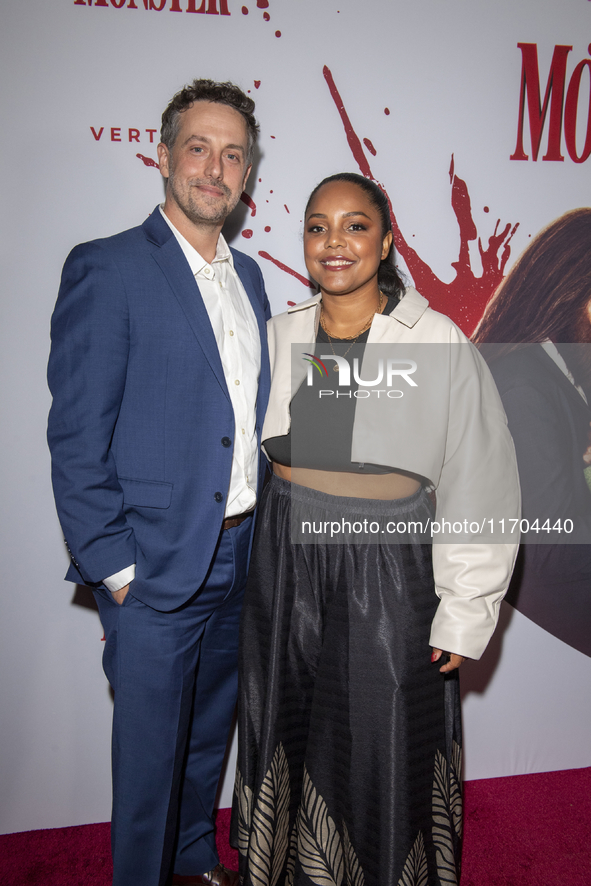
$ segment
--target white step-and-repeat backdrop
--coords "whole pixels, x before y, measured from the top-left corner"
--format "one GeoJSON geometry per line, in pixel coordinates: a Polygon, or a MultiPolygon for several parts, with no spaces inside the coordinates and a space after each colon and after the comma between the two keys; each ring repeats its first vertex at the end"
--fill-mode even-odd
{"type": "MultiPolygon", "coordinates": [[[[437,309],[447,312],[470,334],[492,292],[536,232],[569,209],[591,204],[590,54],[591,4],[588,0],[212,0],[23,0],[5,5],[1,40],[4,206],[0,244],[4,269],[1,303],[2,419],[2,678],[0,830],[7,832],[108,820],[110,812],[109,739],[112,701],[101,667],[101,627],[89,593],[62,582],[68,561],[53,506],[44,433],[50,400],[45,381],[49,322],[64,257],[77,242],[110,234],[142,222],[164,195],[155,161],[161,112],[174,92],[196,76],[234,80],[255,98],[261,126],[260,152],[248,186],[249,199],[241,203],[227,229],[234,245],[260,260],[275,313],[309,296],[301,250],[302,212],[309,191],[324,176],[342,170],[360,171],[383,183],[393,205],[400,264],[437,309]]],[[[504,603],[500,629],[482,661],[464,666],[464,705],[468,779],[591,765],[591,658],[559,640],[504,603]]],[[[232,760],[219,805],[230,805],[232,760]]]]}

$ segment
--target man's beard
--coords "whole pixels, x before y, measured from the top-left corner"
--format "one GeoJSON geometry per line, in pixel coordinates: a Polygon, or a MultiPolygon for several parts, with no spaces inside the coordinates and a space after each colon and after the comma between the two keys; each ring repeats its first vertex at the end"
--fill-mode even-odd
{"type": "Polygon", "coordinates": [[[226,183],[204,179],[191,179],[186,185],[186,190],[181,190],[176,187],[174,172],[171,169],[168,180],[168,188],[177,204],[192,223],[199,226],[206,225],[216,225],[224,222],[227,217],[238,203],[239,197],[235,197],[226,183]],[[209,204],[207,196],[201,192],[201,200],[197,202],[194,188],[202,185],[217,188],[222,194],[225,199],[210,197],[211,204],[209,204]]]}

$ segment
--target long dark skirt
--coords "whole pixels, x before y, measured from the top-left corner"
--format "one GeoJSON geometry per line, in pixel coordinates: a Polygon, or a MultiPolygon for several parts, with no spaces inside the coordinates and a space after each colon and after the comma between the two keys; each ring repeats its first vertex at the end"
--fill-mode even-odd
{"type": "Polygon", "coordinates": [[[457,671],[445,678],[430,660],[429,631],[438,601],[435,595],[429,544],[405,543],[292,544],[290,537],[291,505],[313,509],[316,520],[339,520],[347,514],[376,520],[376,513],[397,520],[427,520],[431,514],[429,499],[423,490],[406,499],[388,502],[337,497],[292,485],[273,476],[265,491],[259,514],[241,627],[239,710],[239,751],[232,823],[232,843],[239,848],[241,881],[247,886],[434,886],[458,883],[462,824],[461,769],[461,730],[457,671]]]}

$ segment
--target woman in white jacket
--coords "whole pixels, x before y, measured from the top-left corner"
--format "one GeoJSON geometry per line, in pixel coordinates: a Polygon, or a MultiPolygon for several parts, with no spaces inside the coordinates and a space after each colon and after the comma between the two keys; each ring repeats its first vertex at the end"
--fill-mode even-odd
{"type": "Polygon", "coordinates": [[[274,471],[261,502],[243,614],[239,706],[239,753],[233,821],[233,840],[239,848],[243,884],[351,884],[369,886],[422,886],[458,882],[461,844],[461,729],[457,670],[466,657],[479,658],[494,629],[515,558],[519,489],[512,443],[494,383],[477,352],[448,318],[431,310],[417,291],[404,287],[392,262],[392,234],[387,199],[376,183],[347,172],[325,179],[312,193],[305,214],[304,250],[308,270],[320,294],[269,322],[272,389],[262,439],[274,471]]]}

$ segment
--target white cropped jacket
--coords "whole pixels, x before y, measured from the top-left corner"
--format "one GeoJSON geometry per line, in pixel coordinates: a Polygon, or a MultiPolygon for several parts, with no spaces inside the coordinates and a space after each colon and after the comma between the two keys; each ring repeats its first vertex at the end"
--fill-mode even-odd
{"type": "MultiPolygon", "coordinates": [[[[478,352],[449,318],[429,308],[427,300],[411,287],[390,315],[375,314],[367,344],[446,345],[451,347],[433,350],[432,384],[422,384],[420,407],[412,412],[412,420],[401,420],[401,412],[382,408],[377,412],[372,398],[356,400],[351,461],[387,465],[427,477],[435,486],[437,503],[435,518],[482,519],[492,530],[485,543],[478,540],[479,534],[450,543],[433,540],[433,563],[436,592],[440,601],[432,626],[430,641],[434,647],[475,659],[481,656],[495,628],[501,603],[510,579],[518,547],[518,535],[500,534],[497,521],[520,517],[520,494],[515,453],[501,402],[488,368],[478,352]]],[[[268,326],[272,384],[261,440],[288,434],[290,427],[290,403],[292,395],[306,375],[307,364],[302,360],[292,362],[291,344],[303,344],[309,352],[316,338],[320,312],[320,294],[269,320],[268,326]]],[[[373,378],[371,370],[362,378],[373,378]]]]}

